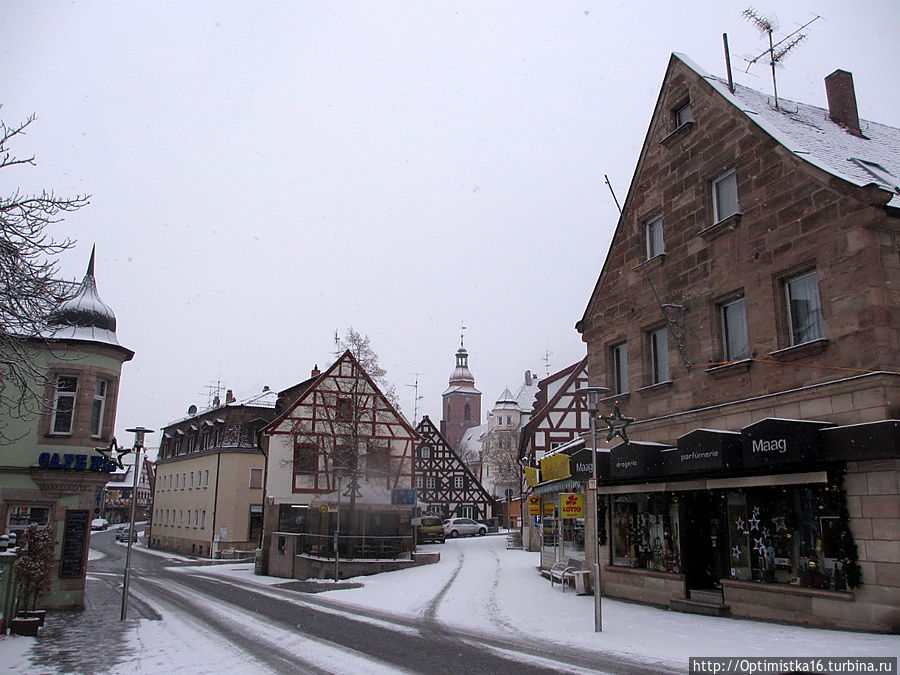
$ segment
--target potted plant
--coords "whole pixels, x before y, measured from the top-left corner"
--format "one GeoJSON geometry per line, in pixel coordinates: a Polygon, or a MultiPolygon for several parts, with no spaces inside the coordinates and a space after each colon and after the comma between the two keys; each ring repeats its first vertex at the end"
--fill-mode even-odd
{"type": "Polygon", "coordinates": [[[15,633],[27,635],[37,635],[37,628],[44,625],[44,610],[37,610],[37,604],[40,598],[49,593],[52,588],[56,541],[52,530],[31,524],[25,532],[20,541],[19,555],[15,563],[15,572],[19,588],[20,614],[11,621],[10,627],[15,633]]]}

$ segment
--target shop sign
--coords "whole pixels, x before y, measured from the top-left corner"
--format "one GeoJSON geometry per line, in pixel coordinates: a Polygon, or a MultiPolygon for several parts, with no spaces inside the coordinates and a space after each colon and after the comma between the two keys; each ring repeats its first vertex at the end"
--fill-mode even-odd
{"type": "Polygon", "coordinates": [[[745,467],[754,468],[803,462],[820,458],[821,452],[820,430],[831,425],[822,422],[769,418],[744,428],[742,432],[743,454],[743,463],[745,467]]]}
{"type": "Polygon", "coordinates": [[[566,519],[577,518],[584,518],[584,496],[581,494],[560,494],[560,518],[566,519]]]}
{"type": "Polygon", "coordinates": [[[571,476],[576,480],[583,481],[593,476],[593,460],[590,448],[581,448],[570,456],[570,462],[571,476]]]}
{"type": "Polygon", "coordinates": [[[416,503],[416,489],[396,489],[392,490],[391,505],[414,506],[416,503]]]}
{"type": "Polygon", "coordinates": [[[116,462],[99,455],[89,456],[85,454],[56,453],[44,452],[39,454],[38,461],[38,467],[45,469],[67,469],[81,471],[89,471],[112,472],[116,467],[116,462]]]}
{"type": "Polygon", "coordinates": [[[539,495],[530,495],[528,498],[529,515],[540,515],[541,511],[541,499],[539,495]]]}
{"type": "Polygon", "coordinates": [[[538,485],[539,481],[539,476],[537,467],[525,467],[525,479],[526,485],[532,487],[538,485]]]}
{"type": "Polygon", "coordinates": [[[540,460],[541,466],[541,475],[544,481],[550,481],[569,477],[571,475],[570,468],[570,457],[563,453],[559,453],[546,457],[540,460]]]}
{"type": "Polygon", "coordinates": [[[637,442],[631,441],[612,448],[610,455],[610,476],[614,479],[623,479],[655,477],[660,474],[661,452],[670,448],[661,444],[646,442],[637,442]]]}
{"type": "Polygon", "coordinates": [[[553,517],[555,510],[555,505],[551,502],[545,502],[543,506],[543,511],[545,516],[553,517]]]}
{"type": "Polygon", "coordinates": [[[676,448],[662,452],[663,470],[668,475],[675,475],[697,473],[708,471],[719,471],[741,467],[741,434],[736,432],[702,429],[698,429],[678,438],[676,448]]]}

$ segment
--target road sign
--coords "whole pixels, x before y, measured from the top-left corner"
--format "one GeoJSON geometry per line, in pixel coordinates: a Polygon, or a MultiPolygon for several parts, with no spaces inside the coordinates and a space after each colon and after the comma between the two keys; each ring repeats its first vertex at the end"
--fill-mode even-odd
{"type": "Polygon", "coordinates": [[[596,490],[597,488],[597,479],[595,478],[589,478],[587,482],[588,491],[589,490],[596,490]]]}

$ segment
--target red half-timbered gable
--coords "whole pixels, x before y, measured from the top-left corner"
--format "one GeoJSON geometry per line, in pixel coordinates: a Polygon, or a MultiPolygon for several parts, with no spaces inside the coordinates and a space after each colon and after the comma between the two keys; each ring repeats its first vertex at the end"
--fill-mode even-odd
{"type": "MultiPolygon", "coordinates": [[[[310,498],[335,491],[337,479],[347,485],[347,476],[355,477],[362,491],[366,485],[386,491],[412,488],[414,449],[418,434],[388,400],[350,352],[346,351],[330,368],[316,377],[265,431],[270,437],[269,486],[285,485],[285,472],[289,475],[288,490],[299,502],[308,502],[310,498]]],[[[284,498],[288,495],[272,495],[284,498]]]]}
{"type": "Polygon", "coordinates": [[[544,455],[554,449],[570,441],[589,429],[589,417],[584,396],[576,394],[577,389],[587,386],[587,356],[584,359],[546,378],[540,382],[535,402],[535,411],[525,428],[520,442],[520,455],[531,467],[544,455]]]}
{"type": "Polygon", "coordinates": [[[494,511],[494,500],[482,486],[477,479],[441,434],[429,417],[425,416],[416,428],[422,439],[417,448],[415,480],[418,501],[426,503],[428,512],[448,517],[467,517],[479,520],[490,518],[494,511]]]}

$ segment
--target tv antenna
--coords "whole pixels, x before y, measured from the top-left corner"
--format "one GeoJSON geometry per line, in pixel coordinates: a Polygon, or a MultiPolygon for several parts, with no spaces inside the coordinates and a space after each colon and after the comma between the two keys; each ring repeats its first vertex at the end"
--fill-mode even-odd
{"type": "Polygon", "coordinates": [[[787,55],[790,51],[806,38],[808,34],[800,32],[820,18],[819,14],[796,30],[773,44],[773,32],[778,29],[777,18],[768,18],[762,15],[752,8],[748,8],[742,12],[742,16],[752,22],[760,32],[768,35],[769,47],[757,56],[751,59],[747,59],[748,65],[745,72],[749,72],[750,67],[764,57],[768,55],[772,73],[775,108],[779,110],[776,75],[776,67],[787,55]]]}
{"type": "Polygon", "coordinates": [[[418,401],[424,397],[418,395],[418,378],[419,374],[417,371],[415,375],[415,380],[414,384],[408,384],[404,386],[414,388],[414,418],[413,427],[417,426],[417,419],[418,401]]]}
{"type": "Polygon", "coordinates": [[[545,353],[542,359],[544,361],[545,369],[545,374],[548,378],[550,374],[551,364],[551,356],[553,352],[549,348],[545,350],[545,353]]]}

